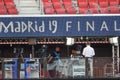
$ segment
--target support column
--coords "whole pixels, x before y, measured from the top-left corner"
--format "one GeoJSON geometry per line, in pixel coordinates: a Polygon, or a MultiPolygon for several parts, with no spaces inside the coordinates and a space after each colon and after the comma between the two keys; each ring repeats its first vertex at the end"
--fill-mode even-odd
{"type": "Polygon", "coordinates": [[[113,56],[113,74],[115,77],[115,73],[116,75],[119,71],[119,45],[117,46],[113,45],[112,48],[113,54],[112,58],[113,56]]]}
{"type": "Polygon", "coordinates": [[[36,39],[34,38],[28,38],[28,41],[29,45],[32,45],[32,58],[34,58],[34,46],[36,43],[36,39]]]}

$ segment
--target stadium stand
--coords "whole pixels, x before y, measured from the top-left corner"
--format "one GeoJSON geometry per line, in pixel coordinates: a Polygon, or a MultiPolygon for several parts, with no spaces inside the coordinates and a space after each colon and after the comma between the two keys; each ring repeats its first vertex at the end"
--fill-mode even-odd
{"type": "Polygon", "coordinates": [[[7,15],[7,9],[3,7],[4,8],[0,8],[0,15],[7,15]]]}
{"type": "Polygon", "coordinates": [[[99,12],[97,7],[92,8],[88,9],[90,10],[90,14],[98,14],[99,12]]]}
{"type": "Polygon", "coordinates": [[[0,9],[2,7],[3,8],[5,6],[3,1],[0,1],[0,9]]]}
{"type": "Polygon", "coordinates": [[[117,0],[108,0],[109,5],[112,6],[118,6],[119,5],[119,1],[117,0]]]}
{"type": "Polygon", "coordinates": [[[54,8],[50,7],[46,7],[44,11],[46,15],[47,14],[54,14],[55,12],[54,8]]]}
{"type": "Polygon", "coordinates": [[[119,14],[120,12],[120,0],[0,0],[0,14],[3,15],[20,15],[31,14],[29,15],[35,14],[36,16],[36,14],[40,15],[45,14],[119,14]]]}
{"type": "Polygon", "coordinates": [[[11,0],[6,1],[8,0],[4,0],[4,5],[5,3],[6,8],[11,8],[15,7],[15,3],[11,0]]]}
{"type": "Polygon", "coordinates": [[[65,14],[66,13],[64,8],[62,7],[60,8],[56,8],[55,10],[57,14],[65,14]]]}
{"type": "Polygon", "coordinates": [[[18,14],[18,10],[14,7],[10,8],[7,8],[8,14],[13,15],[18,14]]]}
{"type": "Polygon", "coordinates": [[[76,9],[73,7],[68,7],[70,8],[66,8],[66,13],[69,14],[76,14],[76,9]]]}
{"type": "Polygon", "coordinates": [[[17,15],[18,15],[18,11],[16,7],[16,5],[13,0],[0,0],[0,15],[14,15],[12,14],[17,15]]]}
{"type": "Polygon", "coordinates": [[[49,13],[46,13],[46,5],[47,7],[47,8],[52,7],[52,9],[55,9],[51,11],[54,11],[50,13],[51,14],[119,14],[120,12],[119,10],[120,0],[43,0],[43,7],[44,5],[43,9],[45,13],[45,14],[49,14],[49,13]],[[48,6],[49,5],[51,6],[48,6]]]}
{"type": "Polygon", "coordinates": [[[110,6],[110,13],[117,14],[119,13],[119,9],[118,6],[110,6]]]}
{"type": "Polygon", "coordinates": [[[102,1],[99,2],[99,7],[102,8],[108,8],[108,3],[109,2],[105,1],[100,2],[102,1]]]}
{"type": "Polygon", "coordinates": [[[102,7],[104,8],[100,7],[100,14],[108,14],[109,12],[108,8],[106,7],[102,7]]]}

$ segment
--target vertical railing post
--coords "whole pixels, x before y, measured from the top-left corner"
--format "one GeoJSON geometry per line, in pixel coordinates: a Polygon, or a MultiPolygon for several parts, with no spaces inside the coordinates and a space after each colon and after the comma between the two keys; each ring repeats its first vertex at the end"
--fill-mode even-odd
{"type": "Polygon", "coordinates": [[[2,58],[1,62],[2,60],[2,79],[6,78],[5,77],[5,69],[4,58],[2,58]]]}

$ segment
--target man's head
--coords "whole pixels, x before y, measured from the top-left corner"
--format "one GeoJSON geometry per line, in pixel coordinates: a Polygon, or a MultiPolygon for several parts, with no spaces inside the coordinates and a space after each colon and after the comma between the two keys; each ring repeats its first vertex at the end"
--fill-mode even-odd
{"type": "Polygon", "coordinates": [[[58,52],[61,50],[59,49],[61,48],[57,47],[54,49],[58,52]]]}
{"type": "Polygon", "coordinates": [[[88,42],[87,41],[86,46],[90,46],[90,42],[88,42]]]}

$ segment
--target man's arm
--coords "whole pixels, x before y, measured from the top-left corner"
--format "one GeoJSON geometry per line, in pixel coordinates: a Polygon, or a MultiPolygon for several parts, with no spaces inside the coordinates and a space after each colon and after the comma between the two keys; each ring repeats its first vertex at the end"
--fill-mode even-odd
{"type": "Polygon", "coordinates": [[[82,55],[85,57],[85,49],[83,49],[82,55]]]}
{"type": "Polygon", "coordinates": [[[56,58],[59,58],[61,56],[55,51],[53,52],[56,58]]]}
{"type": "Polygon", "coordinates": [[[48,63],[50,63],[53,58],[53,56],[50,56],[48,59],[48,63]]]}

